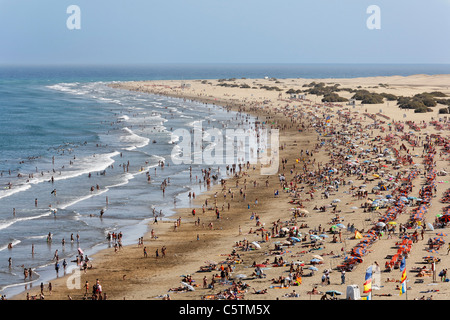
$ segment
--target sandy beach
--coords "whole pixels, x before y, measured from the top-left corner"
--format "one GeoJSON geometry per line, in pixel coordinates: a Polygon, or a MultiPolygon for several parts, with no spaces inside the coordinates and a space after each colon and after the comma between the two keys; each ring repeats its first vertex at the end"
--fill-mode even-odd
{"type": "MultiPolygon", "coordinates": [[[[246,166],[232,174],[228,172],[223,184],[214,186],[190,201],[190,207],[179,209],[172,219],[149,225],[151,231],[143,236],[143,243],[124,247],[116,252],[112,247],[92,256],[92,267],[75,279],[70,274],[52,281],[52,292],[48,292],[48,283],[43,283],[45,300],[92,299],[92,287],[97,279],[102,287],[102,296],[112,300],[204,300],[223,299],[268,300],[318,300],[333,297],[324,293],[335,290],[341,293],[337,299],[346,299],[347,285],[358,285],[361,296],[366,297],[363,288],[367,267],[379,264],[380,273],[375,276],[378,289],[371,292],[372,300],[405,300],[422,299],[445,300],[450,298],[450,284],[438,274],[449,265],[450,257],[447,253],[449,228],[440,220],[448,201],[449,121],[445,114],[438,114],[441,103],[432,108],[433,112],[417,113],[410,109],[400,109],[394,100],[375,104],[322,103],[322,96],[301,93],[289,95],[288,90],[304,90],[312,82],[402,96],[410,96],[426,92],[441,92],[450,98],[450,75],[417,75],[408,76],[338,79],[235,79],[122,82],[110,84],[118,90],[131,90],[214,104],[256,116],[266,128],[279,129],[278,172],[272,175],[263,175],[259,164],[246,166]],[[401,274],[399,264],[404,256],[406,261],[407,293],[399,294],[401,274]],[[438,259],[433,277],[432,265],[424,260],[424,256],[433,256],[438,259]],[[442,238],[430,244],[429,239],[442,238]],[[345,284],[341,277],[345,268],[345,284]],[[392,270],[385,270],[390,261],[392,270]],[[329,282],[322,279],[327,274],[329,282]]],[[[37,283],[23,293],[8,299],[25,300],[28,295],[39,299],[40,289],[37,283]]],[[[340,90],[339,96],[350,99],[354,93],[340,90]]]]}

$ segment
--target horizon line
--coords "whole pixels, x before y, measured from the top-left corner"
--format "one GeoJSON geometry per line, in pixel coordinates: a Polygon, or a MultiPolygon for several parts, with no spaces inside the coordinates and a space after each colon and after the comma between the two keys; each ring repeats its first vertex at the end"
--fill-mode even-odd
{"type": "Polygon", "coordinates": [[[59,66],[57,67],[66,66],[103,66],[108,67],[117,66],[137,66],[180,65],[450,65],[450,62],[446,63],[416,62],[411,63],[411,62],[406,63],[402,62],[148,62],[126,63],[109,63],[97,62],[75,63],[3,63],[0,62],[0,67],[35,67],[59,66]]]}

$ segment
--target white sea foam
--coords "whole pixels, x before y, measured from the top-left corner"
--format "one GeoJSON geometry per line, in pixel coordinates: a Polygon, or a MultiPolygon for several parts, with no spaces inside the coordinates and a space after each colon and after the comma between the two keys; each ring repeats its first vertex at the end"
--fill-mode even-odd
{"type": "Polygon", "coordinates": [[[167,143],[172,144],[176,144],[174,143],[179,142],[179,139],[180,137],[172,133],[171,134],[171,138],[169,142],[167,143]]]}
{"type": "Polygon", "coordinates": [[[47,212],[39,215],[33,216],[23,217],[10,219],[8,220],[1,220],[0,223],[0,230],[1,230],[5,229],[18,222],[24,221],[37,219],[51,215],[53,213],[50,211],[47,212]]]}
{"type": "Polygon", "coordinates": [[[84,201],[88,199],[102,194],[108,191],[106,188],[102,190],[85,196],[80,197],[72,201],[62,205],[56,207],[59,209],[66,209],[80,202],[84,201]]]}
{"type": "Polygon", "coordinates": [[[53,176],[55,181],[68,179],[76,177],[93,172],[97,172],[102,171],[109,167],[115,162],[114,157],[120,154],[118,151],[115,151],[110,153],[104,154],[95,154],[91,156],[81,158],[73,165],[71,170],[62,171],[60,175],[53,176]]]}
{"type": "Polygon", "coordinates": [[[32,185],[27,184],[23,185],[14,186],[10,189],[5,189],[0,191],[0,199],[13,195],[13,194],[27,190],[32,187],[30,186],[32,185]]]}
{"type": "Polygon", "coordinates": [[[127,135],[123,136],[120,137],[120,141],[125,143],[129,145],[124,149],[130,151],[135,150],[136,148],[140,148],[144,147],[149,144],[150,140],[149,138],[143,137],[136,134],[131,130],[129,128],[125,127],[123,130],[128,133],[127,135]]]}
{"type": "MultiPolygon", "coordinates": [[[[22,242],[21,241],[16,239],[15,238],[12,242],[11,240],[12,247],[13,247],[18,244],[22,242]]],[[[0,251],[2,251],[8,248],[8,244],[5,245],[0,247],[0,251]]]]}
{"type": "Polygon", "coordinates": [[[50,181],[51,177],[56,181],[71,179],[76,177],[94,172],[97,172],[105,170],[115,162],[114,157],[121,154],[117,151],[104,154],[97,154],[80,158],[74,161],[74,164],[68,169],[61,170],[54,173],[46,173],[43,175],[36,175],[22,184],[15,185],[10,189],[5,189],[0,191],[0,199],[8,197],[14,194],[28,190],[34,185],[50,181]]]}

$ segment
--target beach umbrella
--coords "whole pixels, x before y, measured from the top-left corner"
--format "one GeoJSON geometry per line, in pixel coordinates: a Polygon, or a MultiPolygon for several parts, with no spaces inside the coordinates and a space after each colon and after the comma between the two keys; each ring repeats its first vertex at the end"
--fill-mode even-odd
{"type": "Polygon", "coordinates": [[[190,291],[195,291],[194,287],[191,285],[185,282],[181,282],[183,286],[184,286],[190,291]]]}
{"type": "Polygon", "coordinates": [[[294,237],[290,237],[290,239],[291,239],[295,242],[300,242],[301,240],[301,239],[294,237]]]}
{"type": "Polygon", "coordinates": [[[437,259],[433,256],[427,256],[423,257],[424,260],[428,260],[426,261],[437,259]]]}
{"type": "Polygon", "coordinates": [[[349,256],[351,257],[347,257],[343,260],[346,262],[354,262],[352,261],[360,263],[363,261],[360,257],[353,256],[349,256]]]}
{"type": "Polygon", "coordinates": [[[445,243],[445,240],[441,238],[437,237],[436,236],[433,240],[437,242],[445,243]]]}
{"type": "Polygon", "coordinates": [[[379,227],[384,227],[386,224],[382,222],[379,222],[375,225],[379,227]]]}
{"type": "Polygon", "coordinates": [[[311,256],[315,259],[324,260],[322,259],[324,258],[319,255],[313,255],[311,256]]]}
{"type": "Polygon", "coordinates": [[[252,243],[257,249],[261,249],[261,246],[259,244],[259,242],[258,244],[256,241],[252,242],[252,243]]]}
{"type": "Polygon", "coordinates": [[[346,226],[340,223],[335,225],[338,227],[344,229],[346,229],[346,226]]]}
{"type": "Polygon", "coordinates": [[[311,259],[310,262],[313,263],[318,263],[322,261],[319,259],[313,258],[315,259],[311,259]]]}
{"type": "Polygon", "coordinates": [[[438,251],[434,249],[426,250],[430,253],[438,253],[438,251]]]}
{"type": "Polygon", "coordinates": [[[319,237],[324,238],[328,238],[329,236],[325,234],[321,234],[320,236],[319,234],[319,237]]]}
{"type": "Polygon", "coordinates": [[[322,238],[316,235],[312,234],[311,236],[310,234],[310,238],[316,240],[322,240],[322,238]]]}
{"type": "Polygon", "coordinates": [[[395,225],[398,223],[394,221],[391,221],[387,223],[390,225],[395,225]]]}
{"type": "Polygon", "coordinates": [[[357,247],[353,249],[353,254],[357,256],[361,256],[365,254],[365,249],[361,247],[357,247]]]}
{"type": "Polygon", "coordinates": [[[434,228],[432,224],[428,222],[427,225],[428,228],[432,231],[434,231],[434,228]]]}
{"type": "Polygon", "coordinates": [[[318,271],[318,268],[313,266],[311,266],[308,268],[309,270],[318,271]]]}
{"type": "Polygon", "coordinates": [[[326,294],[333,296],[340,295],[342,295],[342,293],[338,291],[334,290],[328,290],[330,291],[326,291],[326,294]]]}
{"type": "Polygon", "coordinates": [[[445,233],[439,232],[441,233],[436,233],[436,235],[440,237],[444,237],[448,235],[445,233]]]}

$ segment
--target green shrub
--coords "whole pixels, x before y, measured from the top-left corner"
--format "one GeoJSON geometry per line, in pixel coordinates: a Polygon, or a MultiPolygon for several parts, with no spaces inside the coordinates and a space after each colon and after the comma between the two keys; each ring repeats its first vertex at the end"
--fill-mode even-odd
{"type": "Polygon", "coordinates": [[[323,96],[322,102],[344,102],[349,100],[343,97],[342,97],[335,93],[330,93],[323,96]]]}
{"type": "Polygon", "coordinates": [[[450,99],[440,99],[435,101],[437,102],[437,103],[445,105],[450,106],[450,99]]]}
{"type": "Polygon", "coordinates": [[[428,112],[428,108],[424,107],[422,107],[414,109],[414,113],[424,113],[428,112]]]}
{"type": "Polygon", "coordinates": [[[359,100],[361,100],[361,103],[366,104],[380,104],[384,102],[384,97],[380,94],[376,93],[372,93],[367,90],[357,90],[353,96],[352,95],[352,99],[359,100]]]}
{"type": "Polygon", "coordinates": [[[380,95],[387,99],[389,101],[394,101],[398,99],[398,97],[392,94],[386,93],[380,93],[380,95]]]}
{"type": "Polygon", "coordinates": [[[433,97],[446,97],[447,95],[443,93],[438,91],[434,91],[434,92],[427,93],[433,97]]]}

